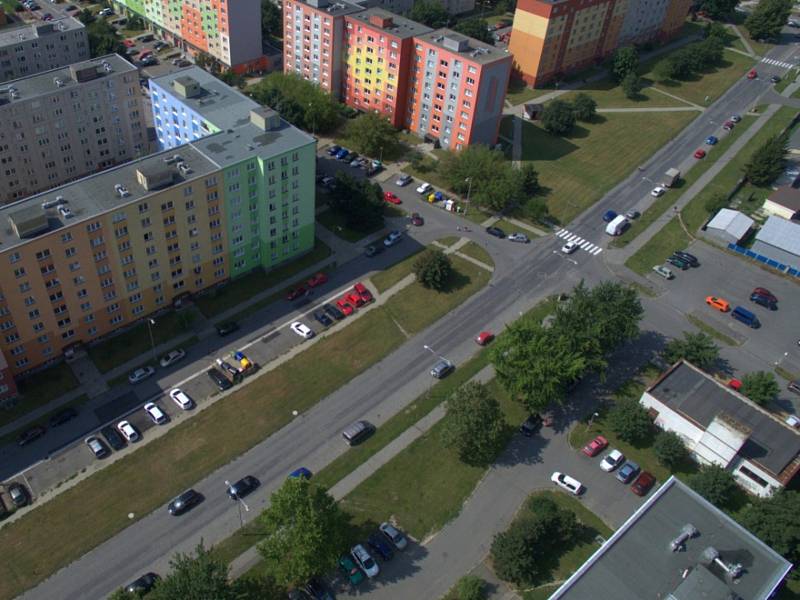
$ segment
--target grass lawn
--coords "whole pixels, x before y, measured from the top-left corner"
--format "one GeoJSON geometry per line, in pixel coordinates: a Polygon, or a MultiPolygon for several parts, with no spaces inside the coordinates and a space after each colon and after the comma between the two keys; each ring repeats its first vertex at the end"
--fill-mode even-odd
{"type": "Polygon", "coordinates": [[[687,104],[646,87],[633,99],[627,98],[620,85],[610,79],[606,79],[596,82],[590,82],[578,90],[568,92],[558,97],[571,102],[578,93],[584,93],[592,97],[597,103],[598,108],[642,108],[687,106],[687,104]]]}
{"type": "Polygon", "coordinates": [[[692,314],[686,314],[686,319],[703,332],[721,342],[729,346],[736,346],[741,345],[741,343],[713,327],[692,314]]]}
{"type": "MultiPolygon", "coordinates": [[[[598,115],[594,123],[579,123],[567,137],[553,136],[536,124],[527,121],[523,122],[523,160],[531,161],[539,173],[539,182],[545,189],[549,211],[560,223],[567,223],[601,198],[604,194],[667,142],[697,116],[695,112],[667,112],[663,113],[612,113],[598,115]]],[[[508,134],[513,126],[510,116],[501,122],[501,130],[508,134]]]]}
{"type": "Polygon", "coordinates": [[[101,372],[105,373],[115,367],[141,356],[151,357],[152,349],[150,330],[152,331],[152,342],[157,346],[168,342],[176,337],[188,332],[191,325],[198,317],[193,306],[179,311],[170,311],[154,317],[155,324],[148,328],[148,320],[143,320],[138,324],[118,335],[103,341],[87,349],[90,358],[101,372]]]}
{"type": "Polygon", "coordinates": [[[460,236],[445,236],[447,237],[437,239],[436,241],[441,244],[448,247],[452,246],[454,244],[460,240],[460,236]]]}
{"type": "Polygon", "coordinates": [[[345,241],[353,243],[357,242],[383,228],[382,225],[365,232],[356,231],[345,226],[345,217],[336,211],[330,209],[321,213],[316,216],[316,221],[330,231],[345,241]]]}
{"type": "MultiPolygon", "coordinates": [[[[676,250],[684,248],[692,241],[681,226],[677,218],[673,217],[662,229],[626,261],[625,265],[637,273],[644,276],[651,272],[653,266],[661,264],[676,250]]],[[[670,267],[676,275],[676,279],[680,277],[680,270],[670,267]]]]}
{"type": "Polygon", "coordinates": [[[796,68],[792,68],[786,73],[782,77],[781,81],[774,85],[773,88],[775,92],[780,94],[788,85],[794,82],[798,75],[800,71],[796,68]]]}
{"type": "Polygon", "coordinates": [[[21,397],[15,406],[7,409],[0,409],[0,425],[5,425],[12,422],[33,410],[78,387],[79,383],[67,363],[61,362],[20,381],[17,386],[21,397]]]}
{"type": "Polygon", "coordinates": [[[515,78],[512,78],[509,84],[506,95],[506,100],[511,104],[515,106],[529,101],[537,97],[552,91],[551,89],[534,89],[526,86],[523,81],[515,78]]]}
{"type": "Polygon", "coordinates": [[[424,251],[426,248],[418,248],[412,255],[395,264],[389,268],[372,275],[370,279],[372,283],[380,294],[385,291],[412,273],[413,267],[413,263],[419,253],[424,251]]]}
{"type": "MultiPolygon", "coordinates": [[[[538,237],[538,234],[523,227],[501,218],[494,223],[493,226],[498,227],[507,234],[516,233],[522,233],[526,235],[530,238],[538,237]]],[[[543,225],[536,224],[537,227],[541,228],[545,228],[543,225]]],[[[519,218],[524,220],[524,215],[519,218]]]]}
{"type": "Polygon", "coordinates": [[[458,249],[458,253],[462,253],[490,266],[494,266],[494,262],[492,259],[490,254],[482,247],[474,241],[471,241],[458,249]]]}
{"type": "Polygon", "coordinates": [[[320,240],[316,238],[313,250],[306,255],[268,272],[259,269],[239,278],[196,299],[196,304],[205,317],[210,318],[220,313],[232,308],[268,288],[284,283],[299,272],[327,258],[331,253],[331,249],[320,240]]]}

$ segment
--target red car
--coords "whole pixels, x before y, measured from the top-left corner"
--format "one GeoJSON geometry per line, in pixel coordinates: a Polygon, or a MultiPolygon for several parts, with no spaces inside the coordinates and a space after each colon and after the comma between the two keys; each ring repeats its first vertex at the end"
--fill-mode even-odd
{"type": "Polygon", "coordinates": [[[345,295],[345,299],[351,304],[357,308],[364,306],[366,302],[358,293],[354,292],[350,292],[345,295]]]}
{"type": "Polygon", "coordinates": [[[415,212],[411,214],[410,220],[413,226],[420,226],[424,225],[424,220],[420,214],[415,212]]]}
{"type": "Polygon", "coordinates": [[[384,194],[384,200],[387,202],[394,204],[401,204],[401,200],[393,193],[389,191],[385,191],[384,194]]]}
{"type": "Polygon", "coordinates": [[[768,290],[762,287],[755,287],[750,295],[759,295],[764,297],[774,303],[778,303],[778,299],[768,290]]]}
{"type": "Polygon", "coordinates": [[[706,156],[706,152],[702,149],[697,149],[694,154],[694,158],[698,159],[702,159],[706,156]]]}
{"type": "Polygon", "coordinates": [[[477,336],[475,340],[478,345],[484,346],[491,342],[494,338],[494,334],[488,331],[483,331],[477,336]]]}
{"type": "Polygon", "coordinates": [[[138,56],[140,60],[152,55],[152,51],[150,50],[145,50],[141,52],[140,53],[138,56]]]}
{"type": "Polygon", "coordinates": [[[581,452],[590,457],[594,457],[609,445],[607,439],[602,436],[598,436],[585,445],[581,452]]]}
{"type": "Polygon", "coordinates": [[[306,294],[307,292],[306,288],[303,286],[298,287],[298,288],[290,290],[287,294],[287,300],[292,301],[306,294]]]}
{"type": "Polygon", "coordinates": [[[756,70],[755,69],[751,69],[747,74],[747,78],[753,80],[751,79],[755,79],[758,75],[756,70]]]}
{"type": "Polygon", "coordinates": [[[126,39],[122,41],[122,43],[125,47],[130,48],[135,46],[135,41],[130,39],[126,39]]]}
{"type": "Polygon", "coordinates": [[[369,289],[360,282],[359,282],[354,285],[354,290],[360,297],[364,303],[369,303],[375,300],[372,294],[369,289]]]}
{"type": "Polygon", "coordinates": [[[344,298],[337,300],[336,304],[342,313],[346,316],[351,315],[355,309],[345,296],[344,298]]]}
{"type": "Polygon", "coordinates": [[[320,272],[315,275],[307,281],[306,285],[311,288],[321,285],[327,282],[329,277],[324,273],[320,272]]]}
{"type": "Polygon", "coordinates": [[[739,391],[743,383],[739,380],[734,378],[728,381],[728,386],[737,391],[739,391]]]}
{"type": "Polygon", "coordinates": [[[639,496],[645,496],[653,486],[656,480],[654,476],[648,472],[642,471],[632,485],[631,488],[632,492],[639,496]]]}
{"type": "Polygon", "coordinates": [[[735,127],[735,123],[732,121],[725,121],[723,125],[723,129],[727,131],[730,131],[735,127]]]}

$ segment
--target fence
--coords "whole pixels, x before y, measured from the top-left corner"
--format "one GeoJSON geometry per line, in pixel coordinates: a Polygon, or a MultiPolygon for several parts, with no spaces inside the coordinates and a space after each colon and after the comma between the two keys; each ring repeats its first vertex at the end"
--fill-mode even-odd
{"type": "Polygon", "coordinates": [[[775,260],[733,243],[728,243],[727,248],[756,261],[766,266],[779,271],[784,274],[791,276],[800,278],[800,270],[775,260]]]}

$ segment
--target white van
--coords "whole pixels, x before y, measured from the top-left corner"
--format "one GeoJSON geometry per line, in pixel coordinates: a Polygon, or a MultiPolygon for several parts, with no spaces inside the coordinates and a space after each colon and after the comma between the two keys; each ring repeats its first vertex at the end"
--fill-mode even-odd
{"type": "Polygon", "coordinates": [[[619,235],[625,231],[629,225],[628,219],[623,215],[619,215],[606,225],[606,233],[609,235],[615,236],[619,235]]]}

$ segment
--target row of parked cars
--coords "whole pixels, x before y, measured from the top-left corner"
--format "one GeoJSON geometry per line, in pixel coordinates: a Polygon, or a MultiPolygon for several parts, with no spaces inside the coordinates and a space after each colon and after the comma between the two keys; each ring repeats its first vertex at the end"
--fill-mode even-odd
{"type": "Polygon", "coordinates": [[[370,534],[366,544],[357,544],[351,548],[350,553],[340,557],[339,562],[340,569],[351,585],[356,586],[363,582],[365,578],[375,578],[380,572],[380,566],[370,553],[367,547],[378,557],[385,562],[392,559],[396,551],[401,551],[407,547],[408,543],[406,538],[398,529],[388,522],[383,522],[374,533],[370,534]]]}
{"type": "MultiPolygon", "coordinates": [[[[752,312],[741,306],[735,306],[732,310],[730,303],[726,300],[720,297],[711,295],[706,297],[705,301],[708,306],[721,312],[726,313],[730,312],[731,317],[754,329],[759,328],[761,324],[757,316],[752,312]]],[[[777,310],[778,299],[770,291],[762,287],[756,287],[751,293],[749,297],[751,302],[764,307],[772,311],[777,310]]]]}
{"type": "MultiPolygon", "coordinates": [[[[699,260],[693,255],[685,251],[677,250],[664,261],[682,270],[686,270],[690,268],[696,268],[700,266],[699,260]]],[[[674,279],[674,273],[670,268],[664,265],[655,265],[652,270],[658,275],[668,280],[674,279]]]]}

